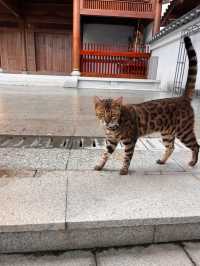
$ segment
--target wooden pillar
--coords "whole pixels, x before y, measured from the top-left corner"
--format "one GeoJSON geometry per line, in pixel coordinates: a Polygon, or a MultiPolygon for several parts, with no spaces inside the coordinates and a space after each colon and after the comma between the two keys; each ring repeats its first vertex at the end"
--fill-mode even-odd
{"type": "Polygon", "coordinates": [[[22,63],[22,73],[27,73],[27,60],[26,45],[25,27],[25,21],[23,20],[19,20],[19,26],[21,37],[22,49],[21,53],[22,51],[22,61],[21,59],[22,63]]]}
{"type": "Polygon", "coordinates": [[[153,34],[154,35],[160,31],[160,25],[162,10],[162,0],[154,0],[156,1],[155,12],[155,17],[154,21],[153,34]]]}
{"type": "Polygon", "coordinates": [[[73,0],[73,30],[72,49],[72,71],[71,75],[77,76],[80,75],[80,36],[81,32],[80,31],[80,0],[73,0]]]}

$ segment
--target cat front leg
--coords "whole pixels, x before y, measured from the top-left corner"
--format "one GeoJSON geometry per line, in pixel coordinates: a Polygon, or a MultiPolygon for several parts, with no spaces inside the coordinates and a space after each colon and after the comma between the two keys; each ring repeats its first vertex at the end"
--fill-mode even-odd
{"type": "Polygon", "coordinates": [[[110,156],[115,150],[117,146],[118,142],[119,141],[113,140],[108,140],[110,139],[106,140],[106,149],[103,154],[100,160],[95,167],[94,170],[99,171],[101,171],[105,165],[110,156]]]}
{"type": "Polygon", "coordinates": [[[136,140],[130,139],[126,139],[124,140],[123,138],[122,142],[125,147],[125,153],[123,163],[122,169],[121,167],[120,171],[120,175],[127,175],[131,160],[133,155],[136,142],[136,140]]]}

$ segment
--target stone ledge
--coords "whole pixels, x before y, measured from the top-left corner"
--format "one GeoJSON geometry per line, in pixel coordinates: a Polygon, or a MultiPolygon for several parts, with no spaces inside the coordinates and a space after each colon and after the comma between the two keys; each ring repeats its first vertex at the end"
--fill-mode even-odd
{"type": "Polygon", "coordinates": [[[112,90],[125,90],[123,89],[130,90],[141,90],[160,91],[160,81],[156,80],[142,79],[131,79],[111,78],[99,78],[83,77],[79,77],[78,80],[78,88],[86,88],[86,89],[90,88],[112,90]]]}

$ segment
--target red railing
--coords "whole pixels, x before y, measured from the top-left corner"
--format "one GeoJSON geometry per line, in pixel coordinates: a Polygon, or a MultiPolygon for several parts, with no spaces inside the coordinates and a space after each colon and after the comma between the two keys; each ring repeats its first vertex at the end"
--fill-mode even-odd
{"type": "Polygon", "coordinates": [[[97,15],[101,15],[101,12],[106,14],[107,13],[112,12],[112,16],[116,16],[121,14],[119,12],[123,13],[123,16],[127,16],[131,15],[135,16],[137,14],[141,14],[141,16],[150,15],[148,16],[153,16],[154,12],[154,7],[155,1],[153,0],[81,0],[81,13],[83,14],[90,14],[89,10],[97,15]],[[87,12],[88,9],[88,13],[87,12]]]}
{"type": "Polygon", "coordinates": [[[142,12],[147,12],[152,11],[152,1],[150,0],[128,0],[124,1],[120,0],[83,0],[83,8],[90,9],[109,10],[127,11],[142,12]]]}
{"type": "Polygon", "coordinates": [[[128,48],[125,50],[117,50],[117,46],[113,47],[109,49],[108,45],[92,44],[84,44],[84,49],[81,50],[81,72],[83,76],[109,77],[134,78],[147,78],[147,70],[148,62],[150,55],[149,51],[147,46],[139,47],[135,50],[128,48]]]}

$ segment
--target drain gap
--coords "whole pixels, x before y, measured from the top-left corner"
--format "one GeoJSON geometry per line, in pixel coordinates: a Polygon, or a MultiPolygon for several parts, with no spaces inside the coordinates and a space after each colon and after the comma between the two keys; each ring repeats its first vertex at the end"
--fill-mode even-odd
{"type": "Polygon", "coordinates": [[[52,145],[53,148],[53,137],[51,135],[49,145],[50,147],[52,145]]]}
{"type": "Polygon", "coordinates": [[[92,146],[94,147],[98,146],[96,144],[95,138],[92,142],[92,146]]]}
{"type": "Polygon", "coordinates": [[[65,141],[59,146],[62,147],[66,147],[67,141],[67,139],[63,140],[65,141]]]}
{"type": "Polygon", "coordinates": [[[83,146],[83,142],[81,138],[79,142],[79,147],[82,148],[83,146]]]}

